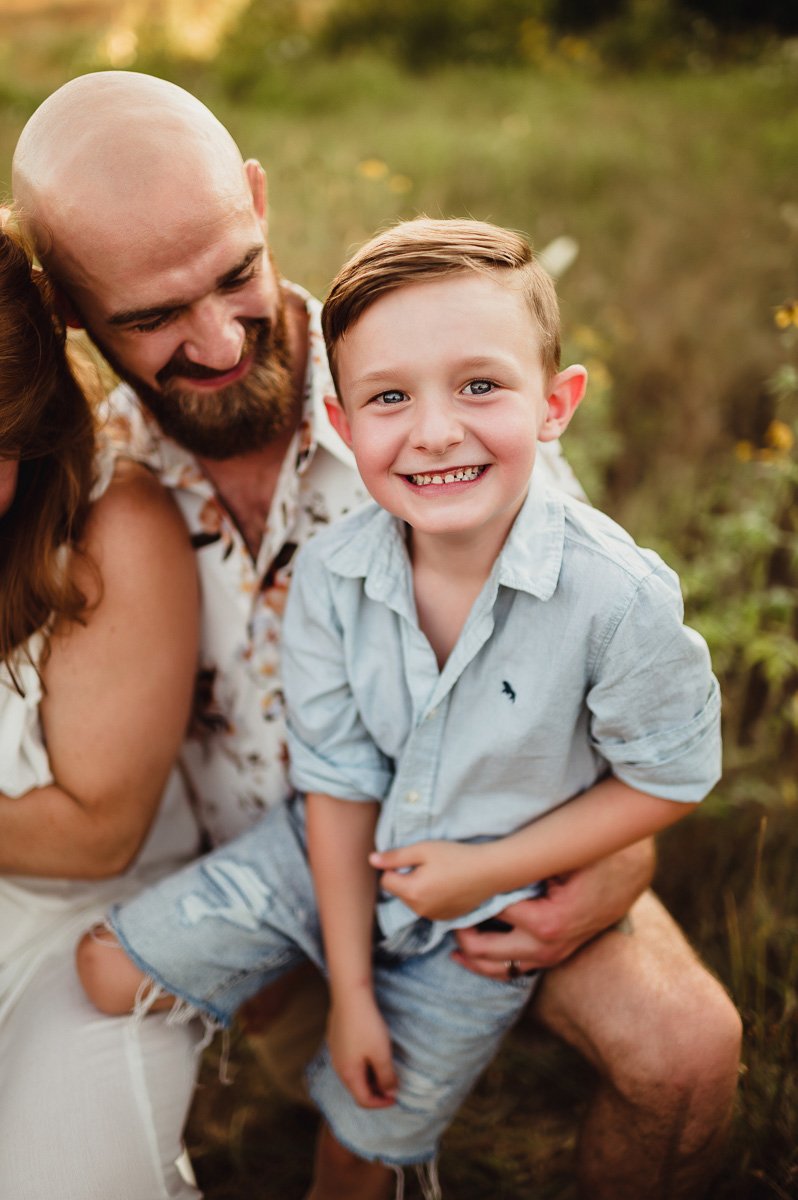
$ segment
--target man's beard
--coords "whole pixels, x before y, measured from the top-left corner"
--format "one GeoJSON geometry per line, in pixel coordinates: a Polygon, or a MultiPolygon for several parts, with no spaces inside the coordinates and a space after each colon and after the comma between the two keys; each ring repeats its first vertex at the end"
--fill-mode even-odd
{"type": "Polygon", "coordinates": [[[246,336],[241,358],[252,355],[252,363],[244,378],[215,391],[191,390],[187,383],[192,378],[211,379],[221,373],[188,360],[180,349],[156,376],[161,390],[155,389],[122,367],[104,347],[100,347],[113,368],[135,391],[144,407],[149,410],[164,433],[196,456],[213,460],[223,460],[258,449],[275,440],[290,428],[294,419],[294,392],[284,307],[282,303],[273,321],[266,318],[241,318],[246,336]]]}

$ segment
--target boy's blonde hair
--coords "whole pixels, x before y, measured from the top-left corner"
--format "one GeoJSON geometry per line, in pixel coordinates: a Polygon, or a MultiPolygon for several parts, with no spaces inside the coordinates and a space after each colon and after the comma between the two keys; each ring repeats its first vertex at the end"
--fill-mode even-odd
{"type": "Polygon", "coordinates": [[[464,271],[475,271],[512,279],[518,285],[540,333],[543,371],[548,381],[560,368],[560,326],[558,302],[553,280],[534,257],[530,244],[521,234],[484,222],[465,219],[436,219],[421,217],[400,223],[376,235],[353,255],[333,280],[322,314],[322,326],[331,369],[337,387],[337,352],[340,341],[365,311],[379,298],[402,287],[464,271]]]}

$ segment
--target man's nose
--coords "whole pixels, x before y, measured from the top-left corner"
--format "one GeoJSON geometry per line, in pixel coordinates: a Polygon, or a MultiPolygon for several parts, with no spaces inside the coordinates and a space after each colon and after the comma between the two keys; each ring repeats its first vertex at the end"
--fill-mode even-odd
{"type": "Polygon", "coordinates": [[[230,370],[239,363],[244,345],[246,334],[243,325],[222,298],[210,297],[198,304],[192,313],[192,323],[184,345],[185,356],[191,361],[218,371],[230,370]]]}

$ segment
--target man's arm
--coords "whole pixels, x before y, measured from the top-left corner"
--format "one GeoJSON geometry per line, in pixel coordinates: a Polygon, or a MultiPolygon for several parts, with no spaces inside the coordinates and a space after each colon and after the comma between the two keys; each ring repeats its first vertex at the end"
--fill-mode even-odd
{"type": "Polygon", "coordinates": [[[647,838],[582,869],[548,880],[545,896],[516,903],[497,915],[511,928],[507,932],[487,931],[474,927],[458,930],[455,935],[459,948],[454,957],[465,967],[476,973],[506,979],[508,962],[516,962],[522,971],[554,967],[564,961],[597,936],[624,919],[634,903],[650,885],[654,874],[656,858],[654,839],[647,838]]]}
{"type": "Polygon", "coordinates": [[[74,623],[55,632],[43,676],[46,691],[41,712],[54,783],[13,798],[0,792],[0,869],[2,873],[74,878],[107,878],[125,869],[135,856],[149,828],[182,739],[188,717],[196,664],[198,633],[198,596],[194,557],[183,521],[172,500],[146,470],[128,464],[92,509],[85,538],[86,549],[103,583],[99,594],[95,574],[77,557],[74,567],[83,592],[98,603],[88,612],[85,625],[74,623]]]}
{"type": "Polygon", "coordinates": [[[312,792],[307,798],[307,828],[308,850],[321,922],[331,996],[328,1040],[335,1069],[358,1103],[371,1108],[391,1106],[397,1085],[388,1032],[377,1007],[372,986],[372,942],[377,874],[368,864],[379,808],[377,802],[354,802],[312,792]]]}

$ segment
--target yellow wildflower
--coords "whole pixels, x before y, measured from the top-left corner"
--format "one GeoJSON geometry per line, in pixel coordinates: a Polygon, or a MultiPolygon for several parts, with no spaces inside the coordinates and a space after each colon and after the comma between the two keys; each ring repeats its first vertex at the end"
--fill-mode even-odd
{"type": "Polygon", "coordinates": [[[389,172],[389,167],[385,162],[375,157],[371,157],[363,160],[359,163],[357,169],[359,174],[364,178],[370,181],[379,181],[385,178],[389,172]]]}
{"type": "Polygon", "coordinates": [[[768,446],[775,450],[786,453],[790,451],[794,444],[794,435],[790,426],[781,420],[775,419],[770,422],[765,434],[765,440],[768,446]]]}
{"type": "Polygon", "coordinates": [[[798,326],[798,301],[792,300],[785,303],[777,308],[774,313],[774,321],[778,328],[785,331],[791,325],[798,326]]]}

